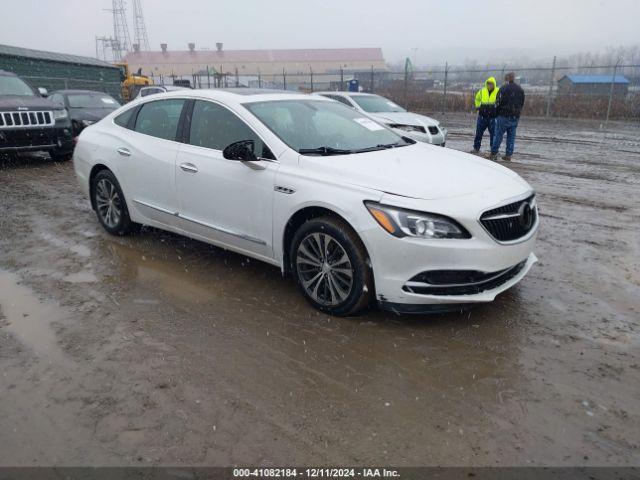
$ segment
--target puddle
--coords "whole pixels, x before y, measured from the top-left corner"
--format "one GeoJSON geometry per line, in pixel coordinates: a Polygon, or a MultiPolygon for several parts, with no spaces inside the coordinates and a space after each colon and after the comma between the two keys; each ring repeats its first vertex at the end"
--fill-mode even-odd
{"type": "Polygon", "coordinates": [[[9,325],[0,328],[11,333],[23,344],[34,351],[38,357],[61,363],[68,362],[68,359],[57,343],[57,339],[51,323],[66,319],[68,314],[60,307],[50,302],[42,302],[34,292],[29,288],[20,284],[20,279],[18,275],[0,270],[0,312],[9,325]]]}

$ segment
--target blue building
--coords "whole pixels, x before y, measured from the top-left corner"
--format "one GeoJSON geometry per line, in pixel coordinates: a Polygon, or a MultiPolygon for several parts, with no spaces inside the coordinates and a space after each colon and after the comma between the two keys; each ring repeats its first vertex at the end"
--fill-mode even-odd
{"type": "Polygon", "coordinates": [[[613,82],[613,94],[617,96],[624,96],[628,94],[629,80],[622,75],[590,75],[577,74],[573,75],[566,75],[558,80],[558,94],[604,95],[609,95],[611,90],[611,86],[613,82]]]}

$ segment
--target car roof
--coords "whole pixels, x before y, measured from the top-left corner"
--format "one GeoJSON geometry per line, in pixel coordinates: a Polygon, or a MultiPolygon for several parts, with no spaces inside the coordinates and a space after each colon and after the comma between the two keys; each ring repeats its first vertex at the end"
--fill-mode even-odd
{"type": "MultiPolygon", "coordinates": [[[[181,97],[187,97],[202,98],[234,103],[250,103],[262,101],[291,100],[310,99],[320,101],[332,101],[324,97],[319,97],[299,92],[265,89],[231,88],[226,89],[189,89],[172,91],[164,93],[162,98],[181,97]]],[[[143,97],[142,101],[150,100],[158,100],[157,96],[143,97]]]]}
{"type": "Polygon", "coordinates": [[[187,90],[191,90],[189,89],[191,88],[174,85],[148,85],[143,87],[139,90],[144,90],[156,88],[165,89],[166,91],[187,90]]]}

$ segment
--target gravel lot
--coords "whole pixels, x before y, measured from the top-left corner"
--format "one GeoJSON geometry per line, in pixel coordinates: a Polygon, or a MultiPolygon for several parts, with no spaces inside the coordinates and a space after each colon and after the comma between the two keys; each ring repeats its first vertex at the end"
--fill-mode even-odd
{"type": "MultiPolygon", "coordinates": [[[[102,230],[76,183],[71,163],[56,164],[38,155],[0,162],[0,465],[292,465],[639,465],[640,453],[640,124],[611,123],[606,136],[596,122],[522,119],[513,168],[538,190],[542,224],[536,251],[540,261],[520,285],[490,303],[467,312],[405,318],[375,310],[355,318],[332,318],[312,310],[278,269],[192,240],[150,229],[130,238],[112,238],[102,230]]],[[[450,127],[449,147],[470,150],[473,117],[449,114],[442,122],[450,127]]]]}

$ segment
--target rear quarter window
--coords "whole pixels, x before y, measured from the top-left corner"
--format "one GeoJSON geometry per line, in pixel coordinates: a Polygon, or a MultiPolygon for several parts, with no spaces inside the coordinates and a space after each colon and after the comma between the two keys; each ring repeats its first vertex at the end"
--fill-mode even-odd
{"type": "Polygon", "coordinates": [[[130,108],[124,112],[114,118],[114,122],[115,124],[125,128],[129,128],[129,123],[133,114],[136,109],[137,108],[130,108]]]}

